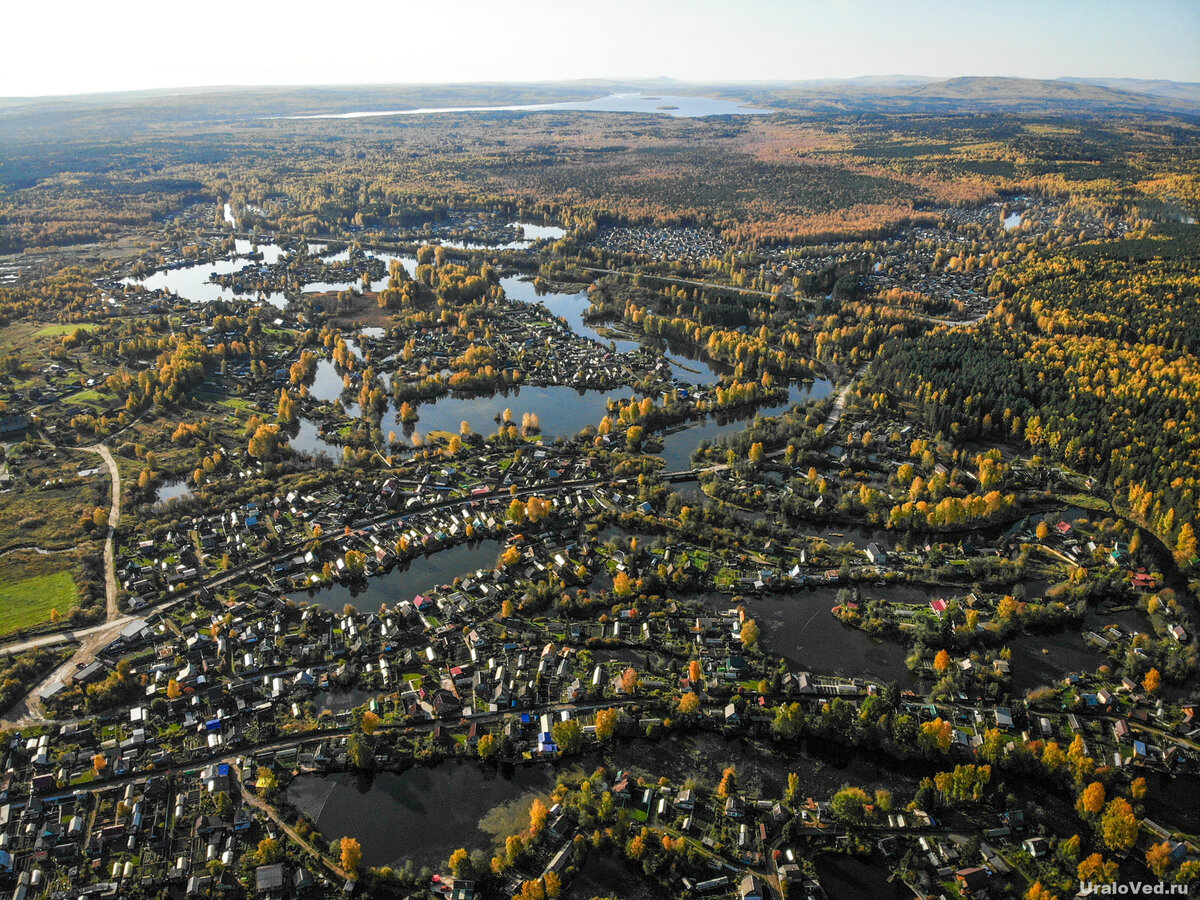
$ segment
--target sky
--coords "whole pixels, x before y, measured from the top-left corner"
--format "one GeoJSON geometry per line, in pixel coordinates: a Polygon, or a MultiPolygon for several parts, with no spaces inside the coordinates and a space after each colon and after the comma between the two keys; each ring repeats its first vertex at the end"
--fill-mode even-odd
{"type": "Polygon", "coordinates": [[[0,55],[0,97],[216,85],[516,82],[665,76],[687,81],[784,81],[878,75],[1156,78],[1200,82],[1200,1],[1188,0],[629,0],[343,0],[333,3],[304,0],[208,0],[202,4],[156,0],[61,0],[57,3],[12,3],[1,15],[8,38],[0,55]]]}

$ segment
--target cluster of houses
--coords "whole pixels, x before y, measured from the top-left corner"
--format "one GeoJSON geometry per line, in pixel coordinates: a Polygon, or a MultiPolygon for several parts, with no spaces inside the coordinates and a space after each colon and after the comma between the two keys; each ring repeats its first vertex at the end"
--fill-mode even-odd
{"type": "Polygon", "coordinates": [[[252,262],[235,272],[217,275],[211,280],[234,293],[243,294],[262,292],[299,292],[305,285],[315,283],[351,286],[361,281],[364,276],[371,281],[380,281],[387,273],[387,265],[383,260],[352,246],[345,254],[345,258],[328,259],[319,255],[285,254],[272,263],[252,262]]]}
{"type": "MultiPolygon", "coordinates": [[[[492,311],[486,336],[475,333],[472,337],[443,328],[424,329],[415,339],[419,350],[406,354],[404,345],[412,336],[408,333],[369,338],[360,350],[376,359],[386,359],[394,382],[419,382],[432,373],[444,373],[449,377],[456,369],[456,364],[470,349],[477,360],[486,359],[502,382],[542,385],[566,385],[582,389],[609,389],[658,377],[661,389],[670,389],[669,367],[658,368],[662,360],[658,354],[648,351],[617,355],[597,342],[577,334],[542,306],[504,297],[492,311]]],[[[350,372],[352,389],[358,385],[361,373],[350,372]]],[[[460,364],[457,368],[475,369],[460,364]]]]}
{"type": "Polygon", "coordinates": [[[594,237],[590,242],[591,246],[610,254],[639,256],[661,261],[682,262],[697,265],[711,258],[723,258],[730,247],[725,240],[713,231],[690,227],[612,226],[598,229],[594,237]]]}
{"type": "MultiPolygon", "coordinates": [[[[553,491],[561,484],[590,477],[590,460],[538,451],[504,471],[489,457],[463,460],[407,481],[391,476],[380,483],[338,482],[310,492],[291,491],[286,495],[203,516],[185,517],[176,528],[135,536],[120,549],[118,573],[136,608],[200,586],[206,579],[243,566],[255,566],[264,586],[287,590],[306,588],[326,579],[325,564],[331,564],[335,578],[356,575],[347,565],[348,550],[364,555],[363,575],[383,573],[404,559],[469,540],[499,535],[504,529],[508,496],[495,493],[523,478],[523,486],[553,491]],[[329,536],[317,549],[303,547],[315,532],[329,536]]],[[[555,509],[585,515],[602,511],[605,500],[593,489],[564,490],[550,499],[555,509]]]]}
{"type": "MultiPolygon", "coordinates": [[[[284,837],[275,824],[243,802],[234,767],[227,763],[211,764],[192,771],[170,771],[109,782],[110,773],[90,761],[103,755],[105,743],[93,730],[66,725],[53,734],[27,740],[14,736],[4,749],[5,774],[0,783],[0,877],[9,879],[15,900],[45,896],[59,897],[116,898],[138,892],[170,891],[172,896],[203,897],[214,891],[238,890],[235,863],[254,849],[261,837],[284,837]],[[73,786],[62,785],[62,769],[74,766],[72,755],[102,773],[102,777],[73,786]],[[56,763],[48,768],[43,762],[47,747],[61,746],[56,763]],[[22,776],[30,769],[43,772],[30,782],[22,776]]],[[[304,896],[327,879],[301,865],[292,865],[286,887],[287,896],[304,896]]],[[[254,885],[257,896],[283,897],[285,886],[259,867],[254,885]]]]}

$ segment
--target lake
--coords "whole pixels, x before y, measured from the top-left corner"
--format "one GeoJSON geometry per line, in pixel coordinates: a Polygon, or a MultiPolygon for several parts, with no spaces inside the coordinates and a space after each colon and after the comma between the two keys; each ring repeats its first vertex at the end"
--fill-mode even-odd
{"type": "Polygon", "coordinates": [[[723,115],[768,115],[777,110],[748,107],[734,101],[702,97],[666,95],[649,95],[639,92],[615,94],[583,101],[502,106],[436,107],[303,115],[282,117],[295,120],[316,119],[353,119],[408,115],[461,113],[581,111],[590,112],[625,112],[666,115],[689,118],[723,115]]]}

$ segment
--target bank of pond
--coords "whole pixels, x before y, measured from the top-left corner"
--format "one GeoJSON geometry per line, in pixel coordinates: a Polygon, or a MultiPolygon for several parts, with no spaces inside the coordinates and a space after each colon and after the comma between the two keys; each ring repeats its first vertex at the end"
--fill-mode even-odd
{"type": "Polygon", "coordinates": [[[789,772],[799,775],[804,793],[823,799],[848,782],[870,790],[885,787],[902,795],[914,791],[925,766],[899,763],[861,751],[809,741],[806,750],[785,750],[743,739],[702,733],[672,734],[658,741],[639,739],[615,742],[609,750],[551,762],[517,766],[451,759],[432,766],[414,766],[402,772],[308,774],[297,777],[286,789],[284,800],[311,819],[327,840],[350,835],[360,840],[366,865],[400,867],[409,858],[418,866],[439,866],[459,847],[494,853],[509,833],[528,824],[527,810],[534,798],[547,799],[560,776],[584,777],[603,764],[612,777],[619,771],[656,780],[664,775],[679,785],[691,778],[715,786],[727,766],[737,766],[739,786],[747,795],[780,798],[786,790],[789,772]],[[386,828],[370,827],[371,823],[388,823],[386,828]]]}

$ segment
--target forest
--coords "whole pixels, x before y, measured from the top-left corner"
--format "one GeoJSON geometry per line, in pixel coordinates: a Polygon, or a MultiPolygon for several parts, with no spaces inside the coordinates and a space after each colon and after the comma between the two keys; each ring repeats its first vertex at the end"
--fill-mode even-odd
{"type": "Polygon", "coordinates": [[[1200,470],[1200,369],[1194,352],[1200,336],[1200,287],[1194,238],[1166,233],[1139,240],[1140,251],[1083,245],[1073,252],[1037,255],[1006,273],[1003,295],[994,315],[970,331],[937,329],[914,341],[889,344],[872,374],[878,386],[912,399],[931,427],[960,439],[1023,439],[1033,450],[1088,472],[1112,491],[1116,504],[1166,541],[1181,564],[1196,565],[1197,474],[1200,470]]]}
{"type": "Polygon", "coordinates": [[[1191,118],[1135,113],[1097,121],[1046,114],[964,115],[966,108],[940,113],[847,113],[788,108],[768,117],[673,118],[638,114],[543,112],[440,115],[432,128],[427,116],[340,120],[274,118],[280,106],[270,98],[246,97],[224,118],[201,102],[119,106],[112,112],[122,131],[92,109],[47,111],[31,127],[16,109],[0,120],[0,252],[102,240],[131,227],[158,223],[188,203],[230,199],[247,225],[310,236],[332,230],[385,236],[415,222],[440,219],[453,209],[501,210],[549,217],[565,226],[610,223],[710,226],[741,245],[881,236],[903,223],[935,221],[936,207],[971,206],[1002,196],[1035,194],[1074,198],[1109,208],[1128,205],[1160,217],[1181,216],[1199,200],[1196,125],[1191,118]]]}

